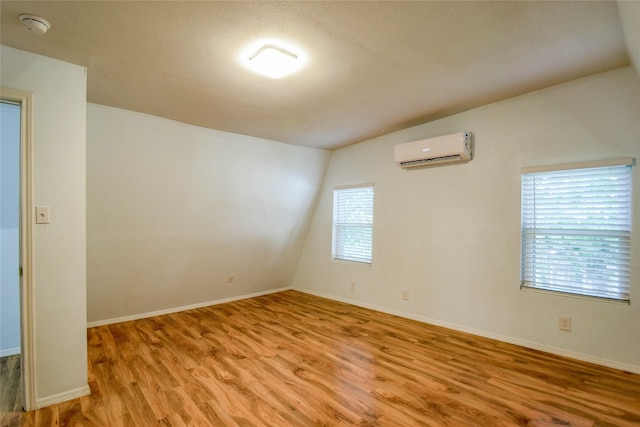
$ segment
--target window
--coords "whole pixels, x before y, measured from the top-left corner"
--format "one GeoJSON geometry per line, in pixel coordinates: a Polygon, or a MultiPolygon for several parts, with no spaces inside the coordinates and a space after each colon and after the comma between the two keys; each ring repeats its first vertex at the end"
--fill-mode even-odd
{"type": "Polygon", "coordinates": [[[334,193],[333,218],[333,232],[332,255],[334,259],[371,264],[372,260],[373,209],[373,197],[374,193],[373,184],[367,184],[358,186],[335,188],[334,193]]]}
{"type": "Polygon", "coordinates": [[[522,178],[522,216],[521,287],[539,289],[629,302],[630,266],[631,203],[631,168],[635,159],[617,159],[611,161],[543,168],[524,168],[522,178]]]}

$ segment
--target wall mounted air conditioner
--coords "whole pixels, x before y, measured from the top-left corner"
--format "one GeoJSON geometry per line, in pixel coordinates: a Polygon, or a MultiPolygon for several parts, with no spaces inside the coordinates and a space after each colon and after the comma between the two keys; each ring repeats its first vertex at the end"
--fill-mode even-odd
{"type": "Polygon", "coordinates": [[[472,133],[468,132],[463,132],[455,134],[432,138],[401,144],[395,146],[395,162],[404,169],[431,166],[446,164],[467,162],[472,159],[472,133]]]}

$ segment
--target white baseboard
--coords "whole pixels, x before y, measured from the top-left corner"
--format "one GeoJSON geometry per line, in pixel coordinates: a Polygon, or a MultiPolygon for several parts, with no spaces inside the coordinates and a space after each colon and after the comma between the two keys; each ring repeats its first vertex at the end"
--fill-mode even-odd
{"type": "Polygon", "coordinates": [[[281,288],[273,289],[256,293],[231,297],[223,299],[210,301],[184,306],[149,312],[120,317],[89,322],[87,324],[87,328],[102,326],[112,324],[141,319],[184,311],[194,309],[216,305],[240,300],[247,299],[293,289],[290,287],[283,287],[281,288]]]}
{"type": "Polygon", "coordinates": [[[624,371],[633,373],[640,374],[640,366],[624,363],[566,350],[512,337],[497,334],[437,320],[404,312],[374,305],[309,290],[298,288],[293,289],[297,291],[357,306],[425,323],[475,335],[482,337],[541,351],[578,360],[624,371]]]}
{"type": "Polygon", "coordinates": [[[0,357],[4,357],[11,356],[19,354],[21,350],[20,347],[16,347],[18,348],[12,348],[1,350],[0,351],[0,357]]]}
{"type": "Polygon", "coordinates": [[[42,398],[38,398],[36,401],[36,409],[56,404],[73,399],[85,396],[91,394],[90,387],[87,385],[82,387],[42,398]]]}

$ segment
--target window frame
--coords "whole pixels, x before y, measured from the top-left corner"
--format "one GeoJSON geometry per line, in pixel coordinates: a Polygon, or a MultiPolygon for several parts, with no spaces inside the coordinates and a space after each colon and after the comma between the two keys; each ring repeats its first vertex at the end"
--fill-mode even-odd
{"type": "MultiPolygon", "coordinates": [[[[370,266],[373,262],[373,244],[374,210],[375,188],[373,183],[362,183],[364,184],[346,185],[338,186],[334,187],[332,198],[332,235],[331,256],[333,261],[353,263],[370,266]],[[371,190],[370,205],[366,207],[369,212],[364,214],[370,218],[370,222],[352,222],[340,221],[344,216],[345,211],[339,211],[340,207],[337,203],[337,198],[339,194],[346,194],[350,191],[357,190],[371,190]],[[345,254],[345,239],[340,237],[345,235],[344,231],[350,228],[365,228],[370,230],[369,234],[370,238],[368,242],[368,257],[362,257],[354,255],[345,254]]],[[[363,252],[360,249],[354,248],[351,254],[363,252]]]]}
{"type": "MultiPolygon", "coordinates": [[[[520,288],[523,289],[597,300],[630,303],[631,273],[631,255],[633,212],[633,177],[632,168],[635,164],[635,159],[629,157],[607,160],[549,166],[521,168],[521,219],[520,288]],[[532,193],[525,191],[525,180],[535,180],[535,177],[560,180],[559,175],[570,175],[572,180],[583,174],[592,173],[594,168],[623,168],[620,186],[625,192],[622,198],[626,203],[624,208],[618,207],[627,222],[620,225],[604,224],[600,222],[610,223],[610,213],[599,212],[588,217],[573,218],[565,211],[575,208],[556,208],[546,200],[567,202],[567,196],[561,194],[558,188],[537,191],[537,187],[531,187],[532,193]],[[560,279],[546,278],[546,283],[536,282],[535,278],[553,274],[553,269],[561,266],[563,261],[570,272],[560,279]],[[585,249],[590,245],[597,248],[601,264],[594,263],[595,267],[586,261],[592,253],[585,249]],[[605,278],[604,272],[608,271],[610,259],[622,263],[621,273],[616,272],[605,278]],[[570,219],[569,225],[562,224],[541,226],[537,234],[536,220],[546,221],[570,219]],[[536,206],[535,196],[548,197],[536,206]],[[570,255],[573,263],[567,267],[565,253],[570,255]],[[579,272],[583,277],[581,281],[575,279],[579,272]],[[534,205],[529,212],[524,205],[534,205]],[[525,203],[525,197],[534,197],[533,203],[529,198],[525,203]],[[545,251],[542,247],[547,245],[551,248],[545,251]],[[532,220],[534,227],[527,227],[532,220]],[[616,292],[608,292],[609,286],[616,292]],[[549,172],[556,173],[553,177],[549,172]]],[[[593,190],[594,184],[589,181],[581,195],[593,190]]],[[[572,182],[572,187],[561,187],[575,189],[582,186],[572,182]]]]}

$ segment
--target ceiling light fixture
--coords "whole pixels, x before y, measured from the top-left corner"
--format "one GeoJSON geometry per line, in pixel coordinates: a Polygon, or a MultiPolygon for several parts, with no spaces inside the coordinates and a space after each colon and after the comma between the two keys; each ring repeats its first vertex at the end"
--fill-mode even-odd
{"type": "Polygon", "coordinates": [[[20,20],[26,28],[36,35],[41,35],[45,33],[49,30],[51,26],[49,22],[45,19],[41,17],[33,15],[27,14],[21,14],[19,17],[20,20]]]}
{"type": "Polygon", "coordinates": [[[251,56],[248,63],[249,67],[256,72],[272,78],[279,79],[291,73],[300,67],[300,61],[298,55],[286,49],[269,43],[264,45],[251,56]]]}

